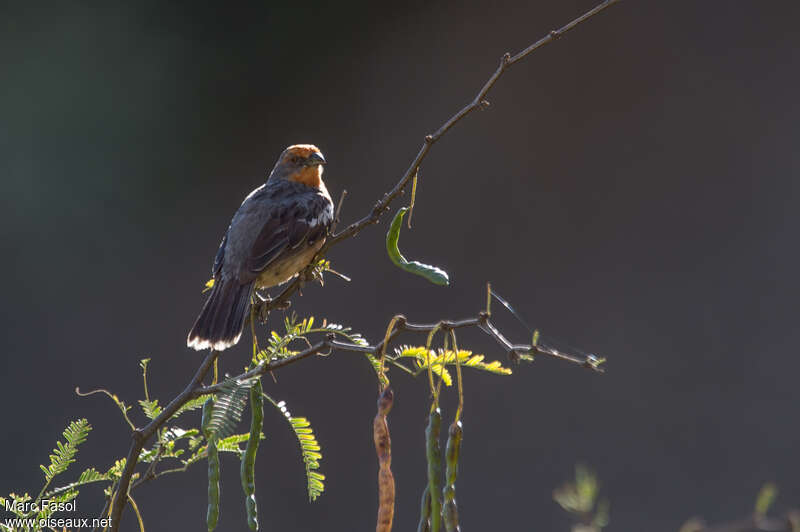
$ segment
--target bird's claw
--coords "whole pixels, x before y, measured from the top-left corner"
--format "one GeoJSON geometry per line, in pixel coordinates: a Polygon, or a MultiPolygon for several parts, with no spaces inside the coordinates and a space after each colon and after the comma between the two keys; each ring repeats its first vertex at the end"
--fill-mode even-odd
{"type": "Polygon", "coordinates": [[[274,309],[282,311],[286,310],[291,306],[291,301],[286,301],[275,303],[275,300],[266,293],[261,293],[255,290],[256,300],[253,305],[254,307],[254,314],[261,324],[266,323],[269,315],[270,310],[274,309]]]}

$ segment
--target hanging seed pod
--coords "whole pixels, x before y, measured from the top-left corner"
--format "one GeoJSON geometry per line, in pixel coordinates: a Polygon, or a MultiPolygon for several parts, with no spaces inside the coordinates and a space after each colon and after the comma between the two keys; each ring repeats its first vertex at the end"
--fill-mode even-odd
{"type": "Polygon", "coordinates": [[[430,532],[431,522],[430,524],[431,506],[431,501],[429,488],[426,486],[423,492],[421,503],[420,517],[417,532],[430,532]]]}
{"type": "Polygon", "coordinates": [[[260,379],[258,379],[250,389],[251,421],[250,432],[245,451],[242,457],[240,471],[241,481],[245,497],[248,525],[253,530],[258,530],[257,509],[255,494],[255,462],[263,424],[263,397],[260,379]]]}
{"type": "Polygon", "coordinates": [[[430,497],[430,532],[440,532],[441,528],[441,476],[442,472],[441,463],[441,450],[439,441],[441,425],[441,411],[437,408],[430,413],[428,425],[425,432],[426,436],[426,449],[428,468],[428,489],[430,497]]]}
{"type": "Polygon", "coordinates": [[[463,436],[462,426],[460,421],[455,421],[450,425],[448,433],[448,438],[445,455],[446,459],[446,472],[445,474],[446,484],[443,490],[443,497],[442,518],[447,532],[460,532],[457,507],[455,496],[455,485],[458,469],[458,462],[460,454],[460,449],[463,436]]]}
{"type": "Polygon", "coordinates": [[[378,486],[379,503],[376,527],[376,532],[390,532],[392,528],[395,496],[395,485],[393,475],[391,471],[391,440],[386,418],[393,405],[393,393],[388,386],[379,396],[377,413],[373,422],[373,433],[375,448],[379,463],[378,486]]]}
{"type": "Polygon", "coordinates": [[[209,532],[212,532],[216,527],[218,522],[220,493],[219,485],[220,471],[219,457],[216,442],[213,438],[208,438],[209,435],[207,431],[213,409],[213,399],[209,398],[203,405],[201,426],[202,430],[208,441],[207,446],[208,476],[208,494],[207,527],[209,532]]]}
{"type": "Polygon", "coordinates": [[[408,207],[402,207],[396,214],[387,233],[386,240],[386,247],[390,260],[398,267],[406,271],[423,277],[432,283],[445,286],[449,284],[449,278],[447,272],[437,267],[421,263],[417,261],[409,261],[399,252],[398,243],[400,230],[404,216],[409,209],[408,207]]]}

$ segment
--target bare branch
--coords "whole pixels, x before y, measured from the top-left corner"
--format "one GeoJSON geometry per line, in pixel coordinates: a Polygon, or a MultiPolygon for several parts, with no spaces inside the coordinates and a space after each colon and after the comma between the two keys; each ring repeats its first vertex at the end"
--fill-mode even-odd
{"type": "MultiPolygon", "coordinates": [[[[476,109],[489,107],[485,97],[504,72],[511,66],[542,46],[551,42],[620,0],[606,0],[556,31],[552,31],[547,35],[513,56],[507,53],[501,59],[500,64],[477,94],[474,99],[449,119],[434,133],[426,136],[422,145],[411,164],[397,183],[375,205],[369,214],[328,238],[316,256],[322,258],[330,247],[356,235],[366,227],[377,223],[382,215],[402,192],[419,169],[422,162],[434,144],[457,123],[476,109]]],[[[128,494],[131,479],[140,454],[147,440],[187,401],[215,387],[202,388],[201,382],[217,358],[218,353],[211,351],[204,360],[190,383],[158,416],[142,429],[133,431],[133,439],[112,507],[110,531],[118,532],[122,514],[129,498],[118,494],[128,494]]],[[[483,314],[477,318],[460,322],[439,322],[443,329],[471,326],[477,326],[489,334],[505,348],[512,358],[521,354],[537,353],[555,357],[600,371],[596,361],[578,358],[555,351],[544,351],[535,346],[512,345],[488,320],[488,315],[483,314]]],[[[364,351],[363,347],[328,339],[292,357],[261,365],[241,377],[260,375],[311,356],[327,348],[332,348],[364,351]]],[[[276,298],[259,304],[258,314],[263,315],[270,310],[286,306],[290,298],[310,276],[317,261],[315,259],[309,267],[285,287],[276,298]]],[[[410,331],[431,331],[432,327],[398,322],[397,327],[386,339],[391,340],[403,328],[410,331]]],[[[383,348],[382,342],[374,348],[383,348]]]]}
{"type": "MultiPolygon", "coordinates": [[[[481,312],[478,317],[460,320],[442,320],[436,323],[418,324],[409,322],[401,315],[397,317],[394,328],[387,338],[391,341],[402,331],[428,333],[434,330],[448,331],[462,328],[475,327],[496,340],[504,349],[511,360],[518,361],[521,355],[543,355],[570,362],[598,373],[605,373],[599,360],[590,355],[582,357],[563,353],[547,347],[524,344],[511,344],[491,323],[487,314],[481,312]]],[[[362,345],[336,340],[332,333],[327,338],[290,357],[262,363],[250,370],[231,378],[237,380],[245,380],[257,377],[295,363],[326,350],[335,350],[377,354],[384,350],[384,340],[374,345],[362,345]]],[[[222,383],[211,386],[201,387],[194,390],[190,398],[220,392],[222,383]]]]}
{"type": "MultiPolygon", "coordinates": [[[[318,258],[324,256],[329,248],[344,240],[354,237],[367,226],[376,224],[390,205],[404,190],[413,177],[418,172],[422,162],[434,144],[461,120],[476,109],[489,107],[489,102],[484,98],[506,70],[539,48],[559,38],[580,24],[621,0],[606,0],[589,11],[560,28],[550,32],[545,36],[513,56],[509,52],[503,55],[497,68],[470,103],[466,105],[444,123],[435,133],[425,136],[423,143],[411,164],[395,186],[380,199],[368,214],[341,231],[333,234],[328,238],[317,254],[318,258]]],[[[314,260],[311,265],[288,285],[276,298],[260,304],[260,314],[276,308],[284,307],[294,293],[300,289],[303,282],[308,279],[316,261],[314,260]]],[[[341,199],[338,210],[341,210],[341,199]]],[[[339,218],[337,213],[337,225],[339,218]]]]}

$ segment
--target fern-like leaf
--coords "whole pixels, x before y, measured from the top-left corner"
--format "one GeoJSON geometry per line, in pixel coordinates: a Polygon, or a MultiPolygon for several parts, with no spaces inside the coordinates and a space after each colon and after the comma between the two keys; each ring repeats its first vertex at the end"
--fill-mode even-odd
{"type": "MultiPolygon", "coordinates": [[[[426,348],[422,346],[415,347],[411,346],[403,346],[395,350],[396,358],[409,358],[413,359],[417,369],[417,373],[427,369],[429,363],[434,374],[441,377],[445,385],[450,386],[452,382],[452,377],[445,367],[456,365],[456,356],[453,350],[431,350],[428,354],[428,360],[426,360],[426,348]]],[[[500,375],[510,375],[512,370],[503,366],[500,361],[485,362],[485,356],[480,354],[473,355],[471,351],[458,350],[458,360],[461,366],[481,370],[500,375]]]]}
{"type": "Polygon", "coordinates": [[[352,332],[350,328],[334,323],[328,323],[325,319],[320,326],[314,327],[315,321],[313,316],[300,320],[294,313],[286,318],[284,324],[286,332],[283,336],[272,330],[267,348],[256,354],[253,361],[257,364],[265,360],[270,360],[274,358],[284,358],[294,355],[297,351],[290,349],[289,345],[297,340],[306,341],[305,346],[309,345],[309,336],[315,334],[334,334],[346,339],[350,342],[359,345],[368,345],[366,341],[360,334],[352,332]]]}
{"type": "Polygon", "coordinates": [[[321,465],[319,463],[322,458],[321,447],[316,439],[309,421],[303,417],[292,417],[290,413],[287,409],[284,401],[277,402],[269,396],[264,394],[265,398],[275,406],[283,415],[291,426],[299,442],[306,472],[308,493],[310,501],[314,501],[323,493],[325,476],[317,471],[321,465]]]}
{"type": "Polygon", "coordinates": [[[183,405],[174,413],[170,419],[174,419],[186,412],[201,409],[203,405],[210,395],[206,394],[190,400],[183,405]]]}
{"type": "Polygon", "coordinates": [[[121,476],[126,464],[126,458],[124,458],[116,461],[114,465],[110,467],[106,474],[109,477],[114,480],[118,480],[121,476]]]}
{"type": "MultiPolygon", "coordinates": [[[[249,433],[244,433],[242,434],[238,434],[232,435],[218,441],[217,444],[218,451],[232,452],[240,455],[245,451],[238,444],[245,442],[249,439],[249,433]]],[[[259,439],[265,439],[263,432],[259,439]]]]}
{"type": "Polygon", "coordinates": [[[151,420],[155,419],[161,412],[162,410],[161,406],[158,405],[158,399],[152,400],[139,400],[139,403],[145,415],[151,420]]]}
{"type": "Polygon", "coordinates": [[[249,398],[249,391],[255,381],[254,379],[243,380],[227,379],[221,383],[220,389],[214,402],[210,421],[208,427],[208,439],[221,440],[233,433],[241,418],[249,398]]]}
{"type": "Polygon", "coordinates": [[[200,431],[196,429],[185,430],[176,426],[160,431],[159,441],[153,447],[142,451],[139,458],[140,461],[148,463],[165,458],[178,458],[184,454],[185,450],[177,447],[178,442],[183,439],[188,439],[191,446],[191,441],[200,436],[200,431]]]}
{"type": "MultiPolygon", "coordinates": [[[[403,346],[395,350],[398,358],[412,358],[416,364],[416,373],[428,369],[428,362],[430,362],[432,372],[437,376],[441,377],[446,386],[452,386],[452,377],[442,362],[446,359],[434,350],[430,350],[428,360],[425,359],[426,348],[423,346],[417,347],[403,346]]],[[[452,361],[454,364],[455,360],[453,357],[452,361]]],[[[447,352],[452,354],[452,350],[447,352]]]]}
{"type": "Polygon", "coordinates": [[[78,445],[85,441],[92,427],[85,418],[80,420],[71,422],[63,433],[66,443],[57,440],[57,445],[50,457],[50,465],[47,467],[40,465],[48,482],[59,474],[65,472],[70,463],[74,463],[78,445]]]}
{"type": "MultiPolygon", "coordinates": [[[[31,513],[22,509],[26,507],[25,503],[33,500],[31,496],[27,493],[19,495],[13,492],[9,494],[8,498],[0,497],[0,505],[7,511],[9,511],[18,517],[24,517],[31,513]]],[[[7,530],[14,532],[14,529],[8,527],[8,529],[0,528],[3,531],[7,530]]]]}
{"type": "Polygon", "coordinates": [[[65,503],[75,499],[79,493],[77,489],[69,489],[65,491],[55,495],[49,498],[48,504],[40,506],[38,511],[35,516],[36,520],[39,521],[43,519],[47,519],[53,515],[60,503],[65,503]]]}
{"type": "Polygon", "coordinates": [[[194,429],[185,430],[179,427],[175,426],[165,431],[162,439],[166,441],[174,441],[186,438],[192,438],[199,435],[200,432],[199,429],[194,429]]]}
{"type": "Polygon", "coordinates": [[[93,468],[89,468],[81,474],[78,480],[67,485],[57,488],[46,493],[44,497],[49,498],[53,496],[76,488],[87,484],[105,481],[111,481],[112,477],[107,473],[102,473],[93,468]]]}
{"type": "MultiPolygon", "coordinates": [[[[246,442],[249,438],[249,433],[231,435],[216,441],[217,451],[236,453],[240,458],[244,451],[240,446],[241,443],[246,442]]],[[[190,449],[194,450],[193,454],[186,459],[181,461],[185,470],[189,466],[199,461],[207,456],[207,445],[201,445],[192,446],[190,441],[190,449]]],[[[261,439],[265,438],[262,432],[261,439]]]]}

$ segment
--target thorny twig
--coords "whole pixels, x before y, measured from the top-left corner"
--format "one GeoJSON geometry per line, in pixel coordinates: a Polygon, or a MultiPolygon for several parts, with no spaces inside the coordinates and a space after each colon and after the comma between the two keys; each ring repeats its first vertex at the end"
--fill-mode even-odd
{"type": "MultiPolygon", "coordinates": [[[[437,131],[426,136],[420,149],[411,164],[394,187],[377,202],[369,214],[328,238],[316,256],[321,258],[331,246],[355,236],[367,226],[376,224],[390,205],[404,190],[419,168],[432,146],[456,124],[476,109],[489,107],[489,103],[485,97],[505,71],[537,49],[557,39],[580,24],[614,4],[620,0],[606,0],[564,26],[551,32],[515,55],[504,54],[498,67],[471,101],[443,124],[437,131]]],[[[147,440],[188,400],[198,395],[198,391],[202,389],[201,382],[213,365],[219,353],[212,350],[207,354],[190,383],[156,418],[143,428],[133,431],[133,438],[124,470],[119,481],[118,492],[128,493],[131,479],[140,454],[147,440]]],[[[300,289],[305,280],[310,279],[317,260],[286,286],[277,297],[259,304],[258,316],[276,308],[285,308],[291,296],[300,289]]],[[[523,352],[527,353],[531,346],[516,346],[510,343],[488,321],[487,317],[448,323],[451,328],[473,325],[477,325],[504,346],[512,357],[523,352]]],[[[329,339],[293,357],[259,366],[265,373],[316,353],[326,348],[346,349],[344,343],[329,339]]],[[[127,503],[128,497],[116,497],[112,506],[110,531],[118,532],[122,515],[127,503]]],[[[561,354],[544,353],[584,365],[592,363],[561,354]]],[[[412,324],[405,324],[406,330],[421,330],[411,328],[412,324]]],[[[346,345],[349,350],[359,346],[346,345]]]]}
{"type": "MultiPolygon", "coordinates": [[[[478,317],[460,320],[442,320],[436,323],[420,324],[408,322],[405,316],[399,315],[393,318],[395,324],[384,340],[374,345],[364,345],[336,340],[332,333],[325,339],[292,356],[268,362],[263,362],[254,368],[231,378],[238,381],[247,380],[295,363],[316,354],[335,350],[377,354],[383,352],[390,342],[402,331],[428,333],[434,330],[449,331],[462,328],[475,327],[492,337],[507,353],[511,360],[518,360],[521,355],[540,355],[552,357],[567,361],[598,373],[604,372],[600,361],[591,355],[577,356],[558,352],[549,348],[527,344],[512,344],[491,322],[486,312],[480,312],[478,317]]],[[[190,398],[219,392],[222,384],[196,388],[190,398]]]]}

